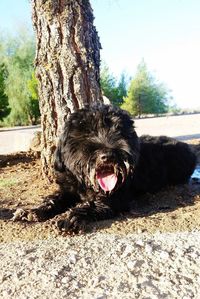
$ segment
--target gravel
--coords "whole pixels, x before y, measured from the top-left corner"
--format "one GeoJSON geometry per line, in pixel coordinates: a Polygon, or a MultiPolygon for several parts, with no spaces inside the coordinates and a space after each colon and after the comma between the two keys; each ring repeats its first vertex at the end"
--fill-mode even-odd
{"type": "Polygon", "coordinates": [[[46,240],[22,241],[0,244],[0,298],[24,299],[67,298],[99,299],[110,298],[122,299],[135,298],[151,299],[158,298],[180,298],[184,299],[195,298],[200,299],[200,231],[180,233],[158,233],[151,235],[145,233],[123,236],[98,232],[82,236],[50,238],[46,240]]]}

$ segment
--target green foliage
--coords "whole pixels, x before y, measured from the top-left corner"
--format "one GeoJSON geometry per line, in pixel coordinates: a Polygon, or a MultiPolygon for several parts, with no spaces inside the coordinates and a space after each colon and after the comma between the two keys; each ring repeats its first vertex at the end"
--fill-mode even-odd
{"type": "Polygon", "coordinates": [[[3,179],[0,179],[0,190],[2,187],[2,189],[7,187],[9,188],[14,185],[18,183],[19,182],[15,179],[11,178],[7,178],[3,179]]]}
{"type": "Polygon", "coordinates": [[[0,54],[6,66],[8,73],[5,83],[5,93],[8,98],[11,111],[10,115],[5,120],[7,124],[12,125],[24,125],[35,124],[40,115],[39,112],[38,95],[36,90],[37,86],[36,80],[33,74],[34,71],[33,62],[35,54],[35,45],[33,36],[27,31],[23,29],[17,36],[13,37],[8,37],[2,41],[2,37],[1,40],[0,54]]]}
{"type": "Polygon", "coordinates": [[[127,81],[126,77],[124,73],[121,74],[119,81],[117,81],[115,77],[111,74],[108,67],[104,65],[101,71],[100,78],[100,82],[103,93],[111,102],[113,104],[117,106],[119,106],[123,103],[123,99],[127,94],[127,90],[126,85],[127,87],[127,81]]]}
{"type": "Polygon", "coordinates": [[[168,112],[177,115],[175,114],[180,114],[181,113],[181,109],[175,104],[173,104],[169,106],[169,108],[168,112]]]}
{"type": "Polygon", "coordinates": [[[124,99],[127,95],[127,88],[128,80],[126,75],[124,74],[126,73],[122,73],[118,82],[117,90],[118,90],[117,96],[118,100],[117,105],[120,106],[121,106],[124,100],[124,99]]]}
{"type": "Polygon", "coordinates": [[[169,92],[163,84],[156,82],[155,78],[148,72],[147,67],[143,60],[138,66],[136,76],[131,82],[127,97],[124,99],[124,103],[120,106],[124,109],[130,112],[131,114],[141,116],[141,114],[159,114],[164,113],[168,111],[168,101],[169,95],[168,97],[169,92]]]}
{"type": "Polygon", "coordinates": [[[38,119],[40,115],[39,104],[38,86],[38,82],[35,76],[35,74],[36,73],[32,72],[32,77],[29,81],[28,79],[27,85],[29,93],[29,116],[32,124],[36,124],[38,119]]]}
{"type": "Polygon", "coordinates": [[[37,100],[38,100],[39,97],[38,92],[38,82],[35,76],[35,74],[33,71],[32,74],[30,81],[29,79],[27,83],[28,85],[28,89],[32,98],[32,99],[37,100]]]}
{"type": "Polygon", "coordinates": [[[0,121],[1,121],[9,114],[11,109],[10,109],[8,101],[8,98],[6,94],[5,93],[5,82],[7,74],[7,73],[4,63],[0,64],[0,121]]]}

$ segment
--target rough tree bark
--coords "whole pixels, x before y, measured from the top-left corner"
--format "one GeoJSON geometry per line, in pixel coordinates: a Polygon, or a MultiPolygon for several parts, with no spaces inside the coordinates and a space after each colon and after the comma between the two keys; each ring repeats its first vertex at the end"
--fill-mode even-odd
{"type": "Polygon", "coordinates": [[[93,13],[89,0],[32,0],[32,15],[33,23],[36,35],[36,57],[35,59],[36,73],[39,83],[40,108],[41,114],[42,135],[41,139],[42,147],[42,151],[41,156],[43,172],[48,178],[52,178],[52,170],[53,156],[55,149],[57,138],[62,130],[63,124],[65,119],[69,113],[89,103],[102,100],[99,69],[100,63],[100,44],[97,32],[93,24],[93,13]]]}

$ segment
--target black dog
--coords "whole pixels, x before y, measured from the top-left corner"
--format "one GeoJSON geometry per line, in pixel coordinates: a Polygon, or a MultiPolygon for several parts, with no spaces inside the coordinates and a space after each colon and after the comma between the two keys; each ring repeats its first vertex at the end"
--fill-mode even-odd
{"type": "Polygon", "coordinates": [[[64,213],[57,218],[57,225],[59,229],[71,233],[75,233],[84,230],[86,222],[105,219],[111,218],[123,211],[128,211],[130,202],[134,199],[135,195],[146,192],[155,192],[167,185],[186,183],[189,179],[194,170],[196,162],[196,157],[191,151],[188,145],[171,138],[163,136],[157,137],[143,136],[139,139],[134,129],[133,121],[127,112],[115,107],[100,104],[84,108],[70,115],[58,144],[55,156],[55,169],[57,181],[60,187],[60,194],[46,199],[40,207],[26,211],[15,212],[14,220],[45,220],[53,217],[58,214],[64,213]]]}

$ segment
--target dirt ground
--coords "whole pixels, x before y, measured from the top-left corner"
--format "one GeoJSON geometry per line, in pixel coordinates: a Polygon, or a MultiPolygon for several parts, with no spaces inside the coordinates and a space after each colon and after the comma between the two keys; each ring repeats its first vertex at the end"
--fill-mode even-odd
{"type": "MultiPolygon", "coordinates": [[[[18,208],[29,208],[39,204],[45,196],[50,194],[58,187],[54,184],[49,185],[42,177],[40,169],[40,160],[29,152],[21,152],[11,155],[0,155],[0,242],[9,242],[15,240],[22,240],[45,239],[51,236],[56,236],[58,233],[54,227],[49,221],[41,223],[30,223],[12,222],[11,219],[14,211],[18,208]]],[[[101,230],[107,233],[116,233],[121,234],[147,232],[149,233],[162,232],[189,231],[197,229],[200,230],[200,179],[192,179],[188,185],[183,185],[174,187],[170,187],[156,194],[147,194],[141,197],[136,204],[133,200],[133,207],[130,213],[123,214],[116,219],[91,224],[88,228],[89,233],[97,230],[101,230]]],[[[200,139],[191,140],[191,144],[198,157],[198,162],[200,165],[200,139]]]]}

